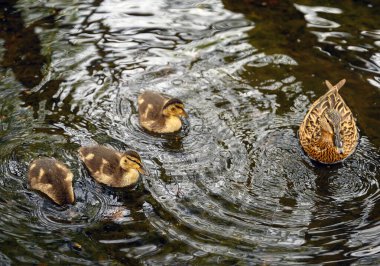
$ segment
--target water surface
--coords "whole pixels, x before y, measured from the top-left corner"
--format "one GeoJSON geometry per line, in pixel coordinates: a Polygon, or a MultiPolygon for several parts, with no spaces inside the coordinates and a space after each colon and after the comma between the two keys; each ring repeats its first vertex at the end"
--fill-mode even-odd
{"type": "Polygon", "coordinates": [[[49,1],[5,0],[0,5],[0,240],[0,264],[129,264],[259,264],[268,265],[342,263],[373,265],[380,263],[379,216],[380,119],[380,48],[379,7],[377,1],[255,1],[145,0],[49,1]],[[324,79],[335,83],[346,77],[347,82],[341,93],[356,118],[360,133],[360,142],[356,152],[341,164],[323,167],[307,158],[298,144],[297,130],[310,105],[326,91],[324,79]],[[98,143],[122,150],[133,149],[139,152],[150,173],[132,190],[107,188],[94,182],[78,159],[77,150],[80,146],[98,143]],[[155,90],[183,99],[190,117],[181,133],[167,136],[150,135],[138,126],[136,98],[145,89],[155,90]],[[73,206],[58,207],[45,198],[29,190],[26,177],[29,161],[39,156],[52,156],[65,162],[73,171],[76,202],[73,206]]]}

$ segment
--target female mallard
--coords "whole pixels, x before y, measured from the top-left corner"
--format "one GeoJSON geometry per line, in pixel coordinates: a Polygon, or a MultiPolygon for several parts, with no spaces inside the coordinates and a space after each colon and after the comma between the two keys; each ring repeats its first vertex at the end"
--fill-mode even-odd
{"type": "Polygon", "coordinates": [[[169,98],[155,92],[147,91],[138,96],[139,121],[141,126],[147,130],[157,133],[170,133],[175,132],[181,129],[182,125],[181,117],[189,117],[185,111],[183,102],[178,99],[174,98],[169,98]]]}
{"type": "Polygon", "coordinates": [[[145,172],[139,155],[133,151],[128,151],[121,153],[103,146],[93,146],[91,147],[81,147],[79,150],[80,157],[86,166],[93,178],[100,183],[113,187],[126,187],[134,185],[139,181],[139,173],[144,174],[145,172]]]}
{"type": "Polygon", "coordinates": [[[32,189],[37,190],[41,192],[53,200],[57,205],[72,204],[74,201],[74,194],[72,185],[73,175],[72,173],[63,163],[51,158],[40,158],[32,161],[29,167],[28,178],[29,184],[32,189]]]}
{"type": "Polygon", "coordinates": [[[307,154],[313,159],[323,163],[329,164],[338,162],[346,158],[353,153],[358,143],[359,136],[355,121],[350,110],[338,92],[341,87],[345,84],[346,80],[344,79],[334,86],[328,81],[325,82],[329,90],[326,94],[322,96],[316,101],[315,101],[306,115],[300,127],[299,132],[300,143],[307,154]]]}

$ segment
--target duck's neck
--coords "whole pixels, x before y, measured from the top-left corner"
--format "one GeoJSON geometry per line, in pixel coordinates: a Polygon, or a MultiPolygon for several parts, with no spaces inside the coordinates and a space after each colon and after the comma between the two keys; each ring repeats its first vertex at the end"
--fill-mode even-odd
{"type": "Polygon", "coordinates": [[[135,169],[129,169],[127,172],[126,170],[123,176],[123,186],[129,186],[134,184],[137,183],[137,182],[139,178],[139,172],[135,169]]]}
{"type": "Polygon", "coordinates": [[[334,147],[333,142],[333,138],[331,134],[322,130],[321,135],[319,140],[319,144],[320,148],[329,149],[335,148],[334,147]]]}
{"type": "Polygon", "coordinates": [[[167,132],[174,132],[180,130],[181,126],[182,126],[182,122],[180,118],[176,116],[167,116],[169,117],[165,117],[165,126],[164,131],[167,132]]]}
{"type": "Polygon", "coordinates": [[[318,160],[324,163],[333,163],[341,160],[345,158],[345,154],[342,154],[338,153],[336,146],[334,144],[332,135],[328,133],[322,133],[321,137],[320,138],[316,144],[315,142],[317,149],[317,156],[316,156],[318,160]]]}

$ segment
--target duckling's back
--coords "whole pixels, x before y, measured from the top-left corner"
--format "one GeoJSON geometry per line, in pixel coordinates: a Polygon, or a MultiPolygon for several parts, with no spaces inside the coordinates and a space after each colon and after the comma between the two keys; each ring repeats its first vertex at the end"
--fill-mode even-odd
{"type": "Polygon", "coordinates": [[[138,98],[138,104],[139,114],[140,120],[157,120],[162,114],[162,109],[165,103],[168,99],[160,94],[155,92],[149,91],[144,91],[138,98]]]}
{"type": "Polygon", "coordinates": [[[42,158],[33,161],[30,165],[28,174],[28,178],[31,188],[39,191],[45,194],[49,197],[55,202],[60,205],[67,204],[72,204],[74,201],[74,194],[72,185],[73,175],[71,171],[62,163],[54,159],[48,158],[42,158]]]}
{"type": "Polygon", "coordinates": [[[106,168],[114,169],[118,169],[119,167],[120,154],[106,147],[102,146],[91,146],[89,147],[80,147],[79,151],[81,158],[84,162],[89,170],[94,173],[98,171],[102,168],[106,171],[106,168]]]}

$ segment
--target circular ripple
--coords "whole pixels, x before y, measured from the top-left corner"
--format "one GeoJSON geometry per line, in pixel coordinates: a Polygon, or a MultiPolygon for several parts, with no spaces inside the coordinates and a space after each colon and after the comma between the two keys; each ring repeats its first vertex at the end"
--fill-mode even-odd
{"type": "Polygon", "coordinates": [[[241,28],[249,26],[253,26],[254,24],[252,21],[240,18],[241,19],[228,19],[214,23],[212,26],[213,29],[220,30],[230,30],[236,28],[241,28]]]}

